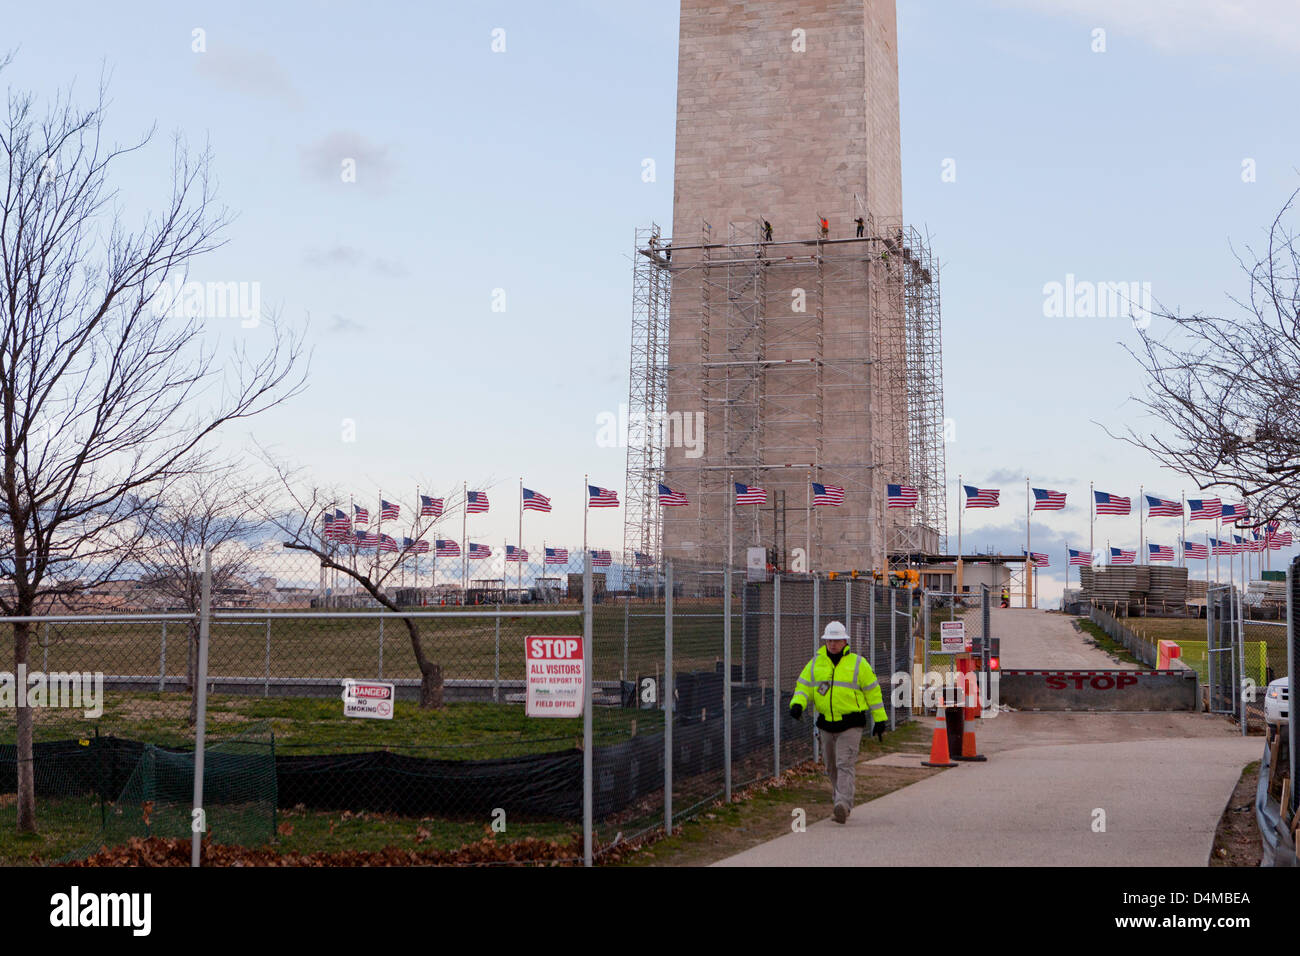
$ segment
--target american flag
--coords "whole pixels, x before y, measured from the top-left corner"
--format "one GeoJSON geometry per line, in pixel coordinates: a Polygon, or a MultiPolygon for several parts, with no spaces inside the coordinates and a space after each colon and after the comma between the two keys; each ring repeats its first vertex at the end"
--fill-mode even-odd
{"type": "Polygon", "coordinates": [[[1266,526],[1266,531],[1269,533],[1276,533],[1280,528],[1280,522],[1276,520],[1270,520],[1266,526]]]}
{"type": "Polygon", "coordinates": [[[1202,545],[1197,543],[1184,541],[1183,546],[1184,556],[1189,559],[1208,559],[1209,555],[1209,550],[1206,545],[1202,545]]]}
{"type": "Polygon", "coordinates": [[[489,509],[489,502],[488,497],[485,492],[473,491],[467,491],[466,513],[486,513],[489,509]]]}
{"type": "Polygon", "coordinates": [[[416,554],[428,553],[430,550],[430,543],[424,539],[419,539],[414,542],[411,548],[416,554]]]}
{"type": "Polygon", "coordinates": [[[1164,516],[1176,516],[1181,517],[1184,513],[1181,501],[1173,501],[1147,495],[1147,513],[1149,517],[1164,516]]]}
{"type": "Polygon", "coordinates": [[[993,508],[999,506],[1000,489],[983,489],[970,486],[963,486],[965,491],[967,508],[993,508]]]}
{"type": "Polygon", "coordinates": [[[1091,553],[1073,549],[1068,549],[1068,564],[1072,566],[1091,566],[1092,562],[1091,553]]]}
{"type": "Polygon", "coordinates": [[[324,537],[329,540],[348,540],[350,528],[347,516],[340,510],[336,509],[332,515],[327,512],[324,516],[324,537]]]}
{"type": "Polygon", "coordinates": [[[588,485],[588,506],[592,508],[618,507],[618,500],[616,492],[609,489],[588,485]]]}
{"type": "Polygon", "coordinates": [[[523,497],[523,502],[522,506],[524,510],[534,510],[544,512],[550,512],[551,508],[550,499],[546,496],[526,488],[522,491],[523,497]]]}
{"type": "Polygon", "coordinates": [[[380,543],[379,536],[370,532],[358,529],[354,534],[354,540],[357,546],[364,548],[377,547],[380,543]]]}
{"type": "Polygon", "coordinates": [[[1123,550],[1112,546],[1110,549],[1111,565],[1135,564],[1136,550],[1123,550]]]}
{"type": "Polygon", "coordinates": [[[1250,538],[1243,538],[1233,534],[1234,543],[1239,553],[1244,552],[1258,552],[1263,550],[1263,541],[1250,538]]]}
{"type": "Polygon", "coordinates": [[[735,482],[735,504],[740,505],[759,504],[765,504],[768,498],[764,489],[735,482]]]}
{"type": "Polygon", "coordinates": [[[1292,532],[1288,531],[1279,533],[1270,533],[1267,539],[1269,548],[1276,550],[1286,547],[1292,547],[1292,532]]]}
{"type": "Polygon", "coordinates": [[[814,506],[838,506],[842,504],[844,499],[844,491],[843,487],[831,485],[824,485],[813,481],[812,486],[814,506]]]}
{"type": "Polygon", "coordinates": [[[1150,561],[1174,561],[1174,548],[1152,543],[1148,543],[1150,561]]]}
{"type": "Polygon", "coordinates": [[[611,553],[607,550],[596,550],[591,550],[592,565],[595,567],[608,567],[612,565],[611,553]]]}
{"type": "Polygon", "coordinates": [[[1131,502],[1129,498],[1110,494],[1095,490],[1095,514],[1126,515],[1130,513],[1131,502]]]}
{"type": "Polygon", "coordinates": [[[490,546],[469,542],[468,547],[469,551],[468,558],[476,560],[489,558],[491,554],[490,546]]]}
{"type": "Polygon", "coordinates": [[[399,517],[400,507],[398,504],[385,501],[381,497],[380,520],[394,520],[399,517]]]}
{"type": "Polygon", "coordinates": [[[385,533],[379,536],[378,546],[380,551],[393,552],[397,552],[399,547],[395,539],[385,533]]]}
{"type": "Polygon", "coordinates": [[[662,506],[687,506],[688,500],[684,493],[672,491],[668,486],[661,483],[658,485],[659,503],[662,506]]]}
{"type": "Polygon", "coordinates": [[[563,565],[568,563],[568,553],[567,549],[546,547],[544,550],[544,564],[556,564],[563,565]]]}
{"type": "Polygon", "coordinates": [[[1042,489],[1032,488],[1035,499],[1033,510],[1063,510],[1066,503],[1066,493],[1042,489]]]}
{"type": "Polygon", "coordinates": [[[634,551],[634,562],[636,566],[652,566],[655,562],[653,556],[634,551]]]}
{"type": "Polygon", "coordinates": [[[1240,518],[1248,516],[1247,507],[1244,503],[1242,504],[1222,504],[1221,509],[1221,518],[1240,518]]]}
{"type": "Polygon", "coordinates": [[[1216,498],[1208,499],[1188,499],[1191,520],[1215,520],[1221,517],[1221,500],[1216,498]]]}
{"type": "Polygon", "coordinates": [[[1209,538],[1212,554],[1216,556],[1225,556],[1237,553],[1235,548],[1230,542],[1209,538]]]}
{"type": "MultiPolygon", "coordinates": [[[[456,541],[448,539],[435,539],[435,556],[452,557],[460,556],[461,552],[459,545],[456,541]]],[[[473,547],[471,544],[471,558],[473,555],[473,547]]]]}
{"type": "Polygon", "coordinates": [[[438,517],[442,515],[444,508],[444,498],[435,498],[424,495],[420,495],[420,516],[427,516],[438,517]]]}
{"type": "Polygon", "coordinates": [[[1267,545],[1266,539],[1262,537],[1256,532],[1252,532],[1252,536],[1249,543],[1249,549],[1253,552],[1262,552],[1266,549],[1267,545]]]}
{"type": "Polygon", "coordinates": [[[528,554],[525,549],[507,545],[506,550],[505,561],[510,562],[523,562],[528,560],[528,554]]]}
{"type": "Polygon", "coordinates": [[[369,514],[368,510],[360,506],[354,505],[354,523],[359,525],[368,524],[369,518],[369,514]]]}
{"type": "Polygon", "coordinates": [[[1042,568],[1049,567],[1049,557],[1046,553],[1026,552],[1022,549],[1022,553],[1028,557],[1031,564],[1036,568],[1042,568]]]}
{"type": "Polygon", "coordinates": [[[914,487],[892,484],[887,484],[887,508],[915,508],[918,500],[918,492],[914,487]]]}

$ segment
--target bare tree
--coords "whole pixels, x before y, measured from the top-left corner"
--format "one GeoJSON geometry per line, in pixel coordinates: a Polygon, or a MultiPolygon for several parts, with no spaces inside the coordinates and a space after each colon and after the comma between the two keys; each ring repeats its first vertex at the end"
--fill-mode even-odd
{"type": "Polygon", "coordinates": [[[137,508],[144,537],[134,550],[134,565],[151,590],[165,598],[170,608],[180,608],[195,615],[188,624],[187,687],[191,694],[190,725],[197,721],[196,669],[199,641],[199,621],[204,551],[211,551],[210,577],[214,594],[239,585],[258,572],[257,536],[266,529],[258,517],[268,492],[265,483],[243,477],[242,469],[231,462],[175,480],[152,501],[140,501],[137,508]]]}
{"type": "MultiPolygon", "coordinates": [[[[200,319],[179,317],[157,304],[157,288],[183,273],[190,260],[218,246],[228,214],[215,206],[207,152],[193,159],[179,140],[174,145],[171,191],[160,211],[145,218],[136,230],[125,225],[107,177],[116,160],[145,146],[152,133],[128,146],[109,145],[103,137],[105,93],[102,83],[95,106],[82,111],[63,94],[40,116],[32,94],[11,91],[0,127],[0,435],[0,613],[26,617],[48,595],[68,595],[113,577],[147,529],[139,508],[169,482],[201,467],[206,444],[219,427],[270,408],[297,392],[303,381],[292,373],[302,354],[301,340],[268,316],[255,331],[245,331],[219,361],[219,341],[200,319]]],[[[36,829],[32,747],[34,714],[22,699],[16,713],[18,764],[18,830],[36,829]]],[[[13,622],[14,665],[28,663],[29,625],[13,622]]]]}
{"type": "MultiPolygon", "coordinates": [[[[300,483],[288,469],[268,456],[268,464],[275,471],[286,498],[287,508],[268,509],[264,517],[284,534],[284,548],[314,555],[321,569],[337,571],[354,581],[380,605],[400,614],[402,609],[387,590],[404,564],[417,553],[416,547],[432,530],[437,519],[416,515],[409,544],[392,539],[396,549],[389,551],[357,547],[355,539],[343,542],[331,540],[325,534],[324,517],[345,506],[348,498],[335,491],[300,483]]],[[[402,617],[421,676],[420,707],[437,709],[443,706],[443,671],[441,665],[430,658],[425,650],[419,618],[402,617]]],[[[450,518],[457,512],[453,509],[443,513],[442,518],[450,518]]]]}
{"type": "Polygon", "coordinates": [[[1295,192],[1273,219],[1264,250],[1235,257],[1248,278],[1249,292],[1244,298],[1231,297],[1236,309],[1232,314],[1183,316],[1159,310],[1153,315],[1169,324],[1163,337],[1155,337],[1156,323],[1141,332],[1141,347],[1130,351],[1148,374],[1147,395],[1135,399],[1162,427],[1143,435],[1131,427],[1123,438],[1152,452],[1161,463],[1197,482],[1201,489],[1227,489],[1249,503],[1253,525],[1272,520],[1300,522],[1300,351],[1300,247],[1288,220],[1300,191],[1295,192]]]}

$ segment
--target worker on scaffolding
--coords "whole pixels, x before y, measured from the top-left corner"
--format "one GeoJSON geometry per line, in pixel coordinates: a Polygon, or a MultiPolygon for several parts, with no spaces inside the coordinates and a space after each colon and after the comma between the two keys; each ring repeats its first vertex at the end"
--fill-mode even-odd
{"type": "Polygon", "coordinates": [[[773,232],[771,224],[768,220],[764,219],[763,222],[763,236],[765,242],[771,242],[773,239],[773,232]]]}
{"type": "Polygon", "coordinates": [[[1001,590],[1001,602],[1000,606],[1003,608],[1009,608],[1010,596],[1009,587],[1003,586],[1001,590]]]}
{"type": "Polygon", "coordinates": [[[859,216],[854,221],[856,225],[856,237],[861,239],[864,235],[865,222],[863,217],[859,216]]]}
{"type": "Polygon", "coordinates": [[[818,217],[821,238],[828,238],[829,234],[829,223],[827,219],[819,214],[818,217]]]}

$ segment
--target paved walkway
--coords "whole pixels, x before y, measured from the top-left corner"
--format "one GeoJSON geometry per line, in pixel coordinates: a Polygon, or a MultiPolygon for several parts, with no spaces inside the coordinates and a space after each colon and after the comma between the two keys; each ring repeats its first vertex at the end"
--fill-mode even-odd
{"type": "Polygon", "coordinates": [[[1010,609],[992,608],[990,622],[991,633],[1001,639],[1000,666],[1007,669],[1097,669],[1134,668],[1133,664],[1117,664],[1103,652],[1087,643],[1087,636],[1074,627],[1072,616],[1033,609],[1010,609]]]}
{"type": "MultiPolygon", "coordinates": [[[[1217,823],[1245,764],[1260,757],[1263,738],[1241,738],[1220,718],[1194,714],[1108,715],[1004,714],[980,722],[981,750],[991,758],[985,763],[965,763],[855,808],[847,824],[824,821],[719,862],[718,866],[919,866],[944,865],[1019,866],[1205,866],[1208,860],[1217,823]],[[1090,738],[1110,734],[1140,738],[1108,742],[1036,743],[1066,737],[1090,738]],[[1105,832],[1093,831],[1096,809],[1105,811],[1105,832]],[[1034,742],[1027,746],[1014,746],[1022,738],[1034,742]]],[[[882,760],[890,764],[919,764],[921,757],[894,755],[882,760]]],[[[871,773],[870,762],[860,765],[859,775],[871,773]]]]}
{"type": "MultiPolygon", "coordinates": [[[[754,848],[716,864],[722,866],[894,866],[917,865],[1052,866],[1205,866],[1219,819],[1245,765],[1261,756],[1262,738],[1243,738],[1232,724],[1216,716],[1188,713],[1096,714],[1062,713],[1003,713],[977,723],[980,750],[990,757],[986,763],[964,763],[857,807],[845,826],[828,820],[754,848]],[[1104,831],[1094,830],[1101,818],[1097,811],[1104,811],[1104,831]]],[[[1003,668],[1100,669],[1120,667],[1090,645],[1065,615],[1022,609],[993,609],[990,624],[1000,641],[1003,668]]],[[[882,764],[918,766],[923,757],[911,753],[879,758],[882,764]]],[[[871,762],[860,764],[859,775],[871,773],[871,762]]]]}

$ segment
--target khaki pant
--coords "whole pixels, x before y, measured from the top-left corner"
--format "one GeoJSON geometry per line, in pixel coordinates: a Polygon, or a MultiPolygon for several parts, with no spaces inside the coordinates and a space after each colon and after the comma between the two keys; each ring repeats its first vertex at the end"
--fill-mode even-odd
{"type": "Polygon", "coordinates": [[[837,733],[831,733],[824,730],[819,731],[822,746],[824,751],[827,770],[833,793],[833,804],[841,804],[851,809],[855,804],[856,764],[859,754],[864,728],[856,727],[837,733]]]}

